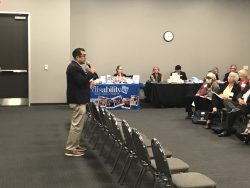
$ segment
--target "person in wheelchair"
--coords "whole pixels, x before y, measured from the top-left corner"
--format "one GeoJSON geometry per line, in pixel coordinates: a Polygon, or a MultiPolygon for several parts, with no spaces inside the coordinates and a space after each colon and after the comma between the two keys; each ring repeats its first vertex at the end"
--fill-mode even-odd
{"type": "MultiPolygon", "coordinates": [[[[223,119],[222,123],[223,131],[217,136],[222,137],[228,136],[232,133],[232,129],[234,124],[237,119],[243,115],[245,118],[250,112],[250,88],[249,84],[238,94],[237,98],[237,102],[233,105],[229,106],[233,109],[229,110],[225,110],[223,114],[223,119]]],[[[237,134],[235,135],[241,139],[244,137],[250,136],[250,132],[248,128],[242,133],[237,134]]]]}
{"type": "Polygon", "coordinates": [[[221,109],[225,107],[224,105],[224,101],[236,101],[237,99],[237,95],[238,95],[240,91],[240,87],[237,82],[238,82],[239,78],[237,73],[233,72],[230,72],[228,78],[228,82],[227,82],[220,86],[220,94],[213,92],[212,99],[212,110],[209,115],[208,118],[206,127],[207,129],[211,128],[212,121],[215,115],[219,115],[218,110],[219,109],[221,109]]]}

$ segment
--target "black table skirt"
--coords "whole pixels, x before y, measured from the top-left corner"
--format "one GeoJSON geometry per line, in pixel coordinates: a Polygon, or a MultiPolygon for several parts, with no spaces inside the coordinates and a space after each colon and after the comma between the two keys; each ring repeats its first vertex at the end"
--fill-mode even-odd
{"type": "Polygon", "coordinates": [[[203,84],[173,84],[155,83],[147,82],[144,89],[146,98],[146,101],[151,103],[154,107],[184,107],[187,100],[193,97],[201,86],[203,84]]]}

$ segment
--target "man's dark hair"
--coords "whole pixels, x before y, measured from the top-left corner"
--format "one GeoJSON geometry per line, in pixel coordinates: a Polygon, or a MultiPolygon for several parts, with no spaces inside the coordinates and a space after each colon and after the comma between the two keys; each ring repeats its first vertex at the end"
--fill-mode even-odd
{"type": "Polygon", "coordinates": [[[85,53],[85,49],[81,48],[77,48],[72,52],[72,56],[73,56],[75,60],[76,57],[81,55],[81,51],[84,51],[85,53]]]}
{"type": "Polygon", "coordinates": [[[175,68],[175,70],[181,70],[181,66],[180,65],[176,65],[175,68]]]}

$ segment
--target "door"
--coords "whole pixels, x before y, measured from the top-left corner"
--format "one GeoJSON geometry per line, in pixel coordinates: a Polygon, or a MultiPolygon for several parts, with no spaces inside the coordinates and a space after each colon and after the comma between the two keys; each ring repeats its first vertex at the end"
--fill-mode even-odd
{"type": "Polygon", "coordinates": [[[0,105],[29,105],[28,94],[28,58],[28,14],[11,14],[7,13],[1,14],[0,12],[0,75],[0,105]]]}

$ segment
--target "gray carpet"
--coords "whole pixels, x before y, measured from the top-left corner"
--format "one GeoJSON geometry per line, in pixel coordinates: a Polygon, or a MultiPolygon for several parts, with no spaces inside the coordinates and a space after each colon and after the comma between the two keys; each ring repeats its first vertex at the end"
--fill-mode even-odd
{"type": "Polygon", "coordinates": [[[68,133],[70,114],[68,107],[64,106],[36,106],[32,107],[0,107],[0,118],[1,122],[0,141],[0,188],[81,188],[85,187],[96,188],[114,188],[119,187],[115,178],[111,176],[104,164],[90,149],[86,156],[73,158],[64,156],[64,146],[68,133]]]}
{"type": "MultiPolygon", "coordinates": [[[[0,124],[1,128],[0,135],[0,188],[78,188],[82,187],[99,188],[132,187],[133,183],[138,171],[134,170],[127,179],[124,186],[119,186],[116,181],[119,176],[119,169],[121,165],[116,169],[115,173],[111,175],[110,171],[112,164],[112,160],[105,165],[102,157],[98,155],[98,148],[92,151],[90,147],[87,155],[79,158],[72,158],[64,156],[64,146],[68,133],[70,116],[70,112],[67,106],[33,106],[31,107],[0,107],[0,124]]],[[[167,146],[175,156],[187,162],[191,167],[190,171],[195,171],[203,173],[212,178],[217,184],[219,188],[249,188],[250,181],[248,170],[250,169],[249,146],[242,143],[233,136],[226,138],[220,138],[210,132],[200,125],[193,125],[189,120],[184,120],[185,114],[182,108],[164,109],[143,108],[145,109],[131,111],[127,110],[117,111],[113,111],[117,116],[128,121],[131,125],[144,133],[150,138],[154,137],[158,138],[163,146],[167,146]]],[[[151,180],[153,178],[149,176],[143,180],[142,188],[152,187],[151,180]]]]}

